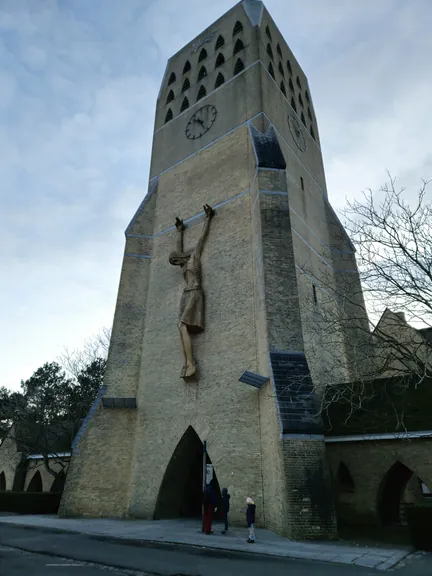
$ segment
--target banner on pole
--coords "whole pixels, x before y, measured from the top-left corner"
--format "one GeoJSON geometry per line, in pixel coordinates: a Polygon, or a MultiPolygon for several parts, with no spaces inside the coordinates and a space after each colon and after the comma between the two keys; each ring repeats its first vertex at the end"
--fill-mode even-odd
{"type": "Polygon", "coordinates": [[[210,483],[213,478],[213,465],[211,464],[206,464],[206,481],[205,479],[206,485],[210,483]]]}

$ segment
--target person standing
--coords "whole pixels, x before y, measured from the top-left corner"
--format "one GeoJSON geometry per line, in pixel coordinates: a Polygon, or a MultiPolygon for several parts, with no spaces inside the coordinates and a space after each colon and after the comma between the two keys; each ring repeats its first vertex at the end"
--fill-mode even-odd
{"type": "Polygon", "coordinates": [[[247,500],[247,505],[246,518],[249,530],[248,538],[247,543],[255,543],[255,518],[256,506],[254,503],[252,498],[248,497],[247,500]]]}
{"type": "Polygon", "coordinates": [[[228,531],[228,515],[230,507],[230,496],[226,487],[222,489],[221,500],[221,509],[223,517],[224,523],[224,529],[221,534],[226,534],[228,531]]]}
{"type": "Polygon", "coordinates": [[[213,534],[212,528],[213,514],[215,506],[215,498],[214,491],[210,483],[205,486],[203,496],[204,518],[204,531],[206,535],[213,534]]]}

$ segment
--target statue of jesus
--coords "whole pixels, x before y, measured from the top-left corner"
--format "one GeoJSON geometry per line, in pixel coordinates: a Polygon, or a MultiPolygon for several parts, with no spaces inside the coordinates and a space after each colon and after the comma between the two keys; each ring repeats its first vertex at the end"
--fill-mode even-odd
{"type": "Polygon", "coordinates": [[[183,251],[183,234],[185,227],[183,221],[177,218],[175,224],[177,231],[177,249],[168,256],[170,264],[182,267],[185,284],[180,306],[179,328],[184,356],[184,364],[181,374],[182,378],[193,376],[196,372],[196,364],[193,358],[190,333],[198,333],[204,331],[204,297],[201,282],[201,255],[204,243],[214,211],[209,205],[204,205],[206,219],[197,243],[193,250],[183,251]]]}

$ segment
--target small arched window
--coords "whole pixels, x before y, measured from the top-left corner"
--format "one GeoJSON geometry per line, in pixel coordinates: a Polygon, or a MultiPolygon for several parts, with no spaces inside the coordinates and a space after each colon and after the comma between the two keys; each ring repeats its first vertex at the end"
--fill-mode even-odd
{"type": "Polygon", "coordinates": [[[207,76],[207,72],[205,67],[203,65],[199,71],[197,80],[199,81],[206,77],[207,76]]]}
{"type": "Polygon", "coordinates": [[[291,77],[289,80],[289,89],[294,92],[294,87],[291,77]]]}
{"type": "Polygon", "coordinates": [[[218,35],[220,36],[218,37],[215,46],[215,50],[217,50],[221,48],[225,43],[225,41],[222,35],[218,35]]]}
{"type": "Polygon", "coordinates": [[[308,106],[307,111],[307,113],[310,120],[312,120],[313,119],[310,108],[308,106]]]}
{"type": "Polygon", "coordinates": [[[244,49],[244,45],[241,39],[237,39],[237,40],[234,47],[233,54],[234,55],[238,53],[239,52],[244,49]]]}
{"type": "Polygon", "coordinates": [[[285,86],[282,80],[280,84],[280,89],[282,93],[283,93],[285,97],[287,96],[285,86]]]}
{"type": "Polygon", "coordinates": [[[182,92],[184,92],[190,88],[190,82],[188,78],[185,78],[182,88],[182,92]]]}
{"type": "Polygon", "coordinates": [[[265,31],[267,36],[270,40],[271,42],[272,40],[272,36],[270,30],[268,26],[267,25],[265,31]]]}
{"type": "Polygon", "coordinates": [[[301,85],[300,80],[298,75],[296,78],[296,83],[299,89],[301,89],[301,85]]]}
{"type": "Polygon", "coordinates": [[[279,60],[279,64],[278,69],[281,75],[284,76],[284,70],[281,62],[279,60]]]}
{"type": "Polygon", "coordinates": [[[200,62],[207,58],[207,52],[205,48],[203,48],[200,53],[198,60],[198,62],[200,62]]]}
{"type": "Polygon", "coordinates": [[[315,141],[315,138],[316,140],[315,135],[312,125],[310,127],[310,132],[311,136],[315,141]]]}
{"type": "Polygon", "coordinates": [[[168,85],[170,85],[176,81],[176,76],[174,72],[172,72],[170,76],[168,81],[168,85]]]}
{"type": "Polygon", "coordinates": [[[234,75],[236,75],[245,69],[243,61],[239,58],[238,58],[235,65],[234,70],[234,75]]]}
{"type": "Polygon", "coordinates": [[[182,102],[181,109],[180,107],[180,112],[182,112],[188,108],[189,106],[189,101],[187,97],[185,96],[182,102]]]}
{"type": "Polygon", "coordinates": [[[239,21],[237,21],[233,29],[233,36],[243,31],[243,26],[241,22],[239,21]]]}
{"type": "Polygon", "coordinates": [[[296,104],[293,97],[292,99],[291,97],[291,107],[296,111],[297,111],[296,104]]]}
{"type": "Polygon", "coordinates": [[[305,126],[306,126],[306,122],[305,117],[303,112],[301,112],[301,120],[304,125],[305,126]]]}
{"type": "Polygon", "coordinates": [[[202,84],[201,87],[199,89],[197,96],[197,101],[198,101],[206,96],[206,90],[204,86],[202,84]]]}
{"type": "Polygon", "coordinates": [[[287,68],[290,74],[292,74],[292,69],[291,65],[290,60],[287,60],[287,68]]]}
{"type": "Polygon", "coordinates": [[[267,47],[267,53],[273,61],[273,54],[272,49],[270,44],[268,42],[267,47]]]}
{"type": "Polygon", "coordinates": [[[27,488],[27,492],[42,492],[43,488],[42,480],[41,476],[40,471],[37,471],[33,476],[27,488]]]}
{"type": "Polygon", "coordinates": [[[299,94],[299,102],[302,107],[304,106],[303,100],[301,94],[299,94]]]}
{"type": "Polygon", "coordinates": [[[353,479],[351,474],[348,468],[344,462],[340,462],[338,469],[337,476],[338,485],[341,490],[349,492],[353,492],[355,488],[353,479]]]}
{"type": "Polygon", "coordinates": [[[310,99],[309,94],[307,90],[305,90],[305,95],[306,101],[310,103],[310,99]]]}
{"type": "Polygon", "coordinates": [[[282,58],[282,52],[279,42],[277,45],[277,51],[278,55],[282,58]]]}
{"type": "Polygon", "coordinates": [[[219,53],[216,59],[215,68],[222,66],[225,62],[225,59],[222,53],[219,53]]]}
{"type": "Polygon", "coordinates": [[[168,109],[168,110],[165,117],[165,124],[173,119],[173,114],[171,109],[168,109]]]}
{"type": "Polygon", "coordinates": [[[173,101],[174,99],[174,94],[173,90],[170,90],[167,97],[166,104],[167,104],[173,101]]]}
{"type": "Polygon", "coordinates": [[[187,60],[184,66],[183,70],[183,74],[184,74],[190,71],[191,69],[191,65],[189,61],[190,60],[187,60]]]}
{"type": "Polygon", "coordinates": [[[271,62],[270,61],[268,68],[269,73],[272,77],[274,80],[275,78],[273,67],[271,62]]]}
{"type": "Polygon", "coordinates": [[[219,73],[216,79],[215,84],[215,89],[222,85],[225,81],[224,76],[223,77],[222,73],[219,73]]]}
{"type": "Polygon", "coordinates": [[[0,477],[0,492],[5,491],[6,491],[6,480],[5,473],[3,472],[1,472],[0,477]]]}

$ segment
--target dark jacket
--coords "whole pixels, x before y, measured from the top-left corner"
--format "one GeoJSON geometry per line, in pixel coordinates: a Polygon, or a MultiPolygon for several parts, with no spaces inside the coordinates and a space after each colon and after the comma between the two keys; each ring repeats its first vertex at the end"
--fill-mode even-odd
{"type": "Polygon", "coordinates": [[[255,515],[256,505],[254,504],[248,504],[246,514],[246,518],[248,526],[255,523],[255,515]]]}
{"type": "Polygon", "coordinates": [[[203,495],[203,504],[206,505],[210,505],[215,506],[216,504],[216,495],[214,490],[211,485],[207,485],[204,490],[203,495]]]}
{"type": "Polygon", "coordinates": [[[228,513],[230,508],[230,496],[226,488],[222,489],[220,510],[224,513],[228,513]]]}

